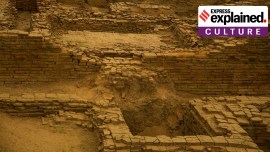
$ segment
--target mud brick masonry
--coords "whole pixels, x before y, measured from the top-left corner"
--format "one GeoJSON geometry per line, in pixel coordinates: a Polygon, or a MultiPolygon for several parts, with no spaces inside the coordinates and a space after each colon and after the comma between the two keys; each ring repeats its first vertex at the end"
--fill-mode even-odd
{"type": "MultiPolygon", "coordinates": [[[[59,3],[55,0],[18,0],[14,1],[0,0],[0,85],[4,86],[29,83],[45,85],[49,82],[54,82],[76,80],[84,80],[89,76],[96,76],[96,80],[104,80],[105,88],[120,94],[120,100],[126,100],[125,89],[130,89],[135,82],[141,92],[141,90],[152,92],[156,91],[159,85],[168,85],[172,92],[185,93],[196,95],[196,99],[191,100],[185,104],[186,108],[182,111],[184,135],[171,137],[163,135],[155,136],[141,136],[132,134],[113,93],[101,92],[102,98],[88,98],[72,94],[58,93],[0,93],[0,112],[8,113],[12,115],[32,117],[41,116],[42,120],[49,115],[60,115],[66,112],[72,112],[86,116],[82,121],[87,128],[92,129],[98,134],[100,152],[173,152],[190,151],[203,152],[207,151],[220,152],[256,152],[269,151],[270,135],[270,45],[269,36],[264,38],[227,38],[205,39],[197,36],[197,15],[197,11],[186,9],[185,13],[189,13],[188,19],[184,18],[179,19],[170,6],[127,2],[117,2],[108,4],[107,12],[98,11],[94,9],[90,11],[85,7],[73,6],[66,7],[65,3],[59,3]],[[29,11],[29,32],[16,29],[19,11],[29,11]],[[118,40],[107,42],[110,44],[105,46],[106,38],[94,42],[101,42],[101,45],[90,46],[89,35],[94,35],[113,38],[118,40]],[[125,41],[126,37],[132,39],[128,43],[116,41],[125,41]],[[142,42],[149,36],[149,42],[142,42]],[[138,13],[137,10],[150,13],[138,13]],[[151,42],[156,43],[149,47],[151,42]]],[[[180,2],[179,4],[185,6],[198,5],[199,1],[180,2]]],[[[233,1],[225,0],[230,5],[239,5],[233,1]]],[[[256,0],[249,3],[256,5],[263,1],[256,0]]],[[[205,3],[213,3],[209,0],[205,3]]],[[[89,86],[91,80],[87,80],[89,86]]]]}
{"type": "Polygon", "coordinates": [[[1,65],[0,70],[0,83],[21,83],[44,82],[54,82],[58,80],[65,79],[75,79],[98,71],[100,65],[94,64],[89,63],[91,62],[82,61],[72,57],[67,53],[62,53],[60,48],[56,46],[49,42],[46,38],[46,34],[36,33],[31,33],[19,31],[4,31],[0,33],[0,47],[1,51],[0,62],[1,65]]]}
{"type": "Polygon", "coordinates": [[[173,152],[178,151],[202,151],[206,150],[215,151],[243,151],[247,152],[252,151],[259,151],[257,144],[261,146],[263,150],[268,148],[270,129],[270,115],[266,112],[261,112],[257,109],[265,105],[269,105],[270,101],[269,97],[234,96],[212,97],[207,97],[191,100],[186,111],[186,131],[194,135],[170,137],[162,135],[154,137],[142,136],[133,136],[126,124],[121,111],[111,99],[115,98],[111,95],[107,95],[104,99],[100,100],[85,99],[71,94],[55,94],[35,93],[33,94],[24,94],[15,96],[8,94],[0,94],[0,111],[9,113],[13,115],[28,116],[44,116],[49,114],[56,113],[60,110],[80,112],[89,116],[88,126],[93,126],[98,133],[101,144],[99,148],[104,151],[162,151],[166,152],[169,151],[173,152]],[[253,105],[256,101],[261,104],[253,105]]]}
{"type": "Polygon", "coordinates": [[[257,39],[250,39],[248,44],[241,47],[225,46],[224,52],[213,50],[205,56],[199,56],[192,52],[180,53],[145,53],[143,57],[143,65],[150,67],[164,67],[170,77],[175,84],[177,90],[191,92],[199,94],[226,94],[224,93],[240,94],[261,95],[270,93],[270,57],[269,53],[270,45],[268,38],[261,38],[257,39]]]}
{"type": "MultiPolygon", "coordinates": [[[[175,86],[177,90],[190,92],[198,94],[223,94],[227,93],[236,94],[262,95],[270,93],[270,63],[269,52],[270,46],[268,37],[258,39],[250,39],[248,44],[237,48],[233,46],[226,46],[225,51],[210,51],[206,56],[199,56],[195,53],[191,52],[181,53],[143,53],[142,60],[142,66],[149,67],[163,67],[168,74],[175,86]]],[[[99,72],[103,61],[93,60],[88,57],[84,58],[83,56],[72,54],[74,51],[68,52],[49,41],[49,34],[45,32],[31,33],[13,30],[14,31],[2,31],[0,34],[0,47],[2,53],[0,63],[1,63],[0,72],[0,83],[20,83],[43,82],[54,82],[63,79],[73,79],[80,78],[89,74],[99,72]]]]}
{"type": "MultiPolygon", "coordinates": [[[[134,76],[151,81],[160,82],[156,77],[165,76],[173,82],[177,91],[184,91],[189,93],[209,95],[216,94],[270,95],[270,52],[269,37],[263,38],[253,38],[239,39],[227,38],[211,40],[212,39],[202,39],[196,36],[196,20],[181,20],[177,19],[172,15],[163,15],[158,18],[153,16],[128,14],[130,13],[125,8],[134,7],[141,9],[161,9],[165,11],[170,10],[170,7],[155,5],[143,5],[122,2],[108,5],[111,14],[97,13],[91,13],[86,10],[81,10],[75,7],[71,9],[67,9],[58,4],[55,0],[44,0],[42,1],[37,1],[38,12],[33,13],[31,17],[32,27],[33,30],[29,33],[21,31],[11,30],[13,31],[5,30],[0,32],[0,44],[1,52],[0,83],[21,83],[44,82],[55,82],[59,80],[75,79],[82,78],[87,75],[97,73],[106,74],[111,79],[129,79],[134,76]],[[174,32],[179,40],[183,40],[183,44],[184,48],[178,48],[174,46],[165,45],[161,47],[148,50],[137,47],[130,47],[125,50],[121,48],[105,48],[98,50],[94,48],[86,48],[83,46],[72,46],[66,42],[61,41],[61,39],[51,33],[63,28],[69,30],[86,30],[106,32],[133,33],[142,33],[163,32],[166,30],[174,32]],[[135,69],[133,64],[136,64],[136,69],[131,74],[126,74],[126,69],[135,69]],[[144,69],[140,73],[137,69],[144,69]],[[121,71],[116,75],[117,71],[121,71]],[[159,27],[160,31],[156,29],[159,27]]],[[[7,6],[2,8],[4,16],[10,17],[3,21],[3,22],[15,16],[6,12],[12,8],[12,3],[6,3],[7,6]]],[[[1,25],[2,29],[9,29],[14,25],[10,23],[1,25]]]]}

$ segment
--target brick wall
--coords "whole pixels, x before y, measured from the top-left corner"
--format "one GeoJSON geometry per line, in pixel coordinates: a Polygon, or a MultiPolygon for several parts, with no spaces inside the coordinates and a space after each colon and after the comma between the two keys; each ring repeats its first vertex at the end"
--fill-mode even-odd
{"type": "MultiPolygon", "coordinates": [[[[75,95],[69,94],[39,93],[30,93],[28,94],[17,95],[5,94],[0,94],[0,111],[19,116],[45,116],[49,114],[59,114],[59,116],[63,116],[64,112],[68,111],[77,112],[84,112],[90,120],[85,122],[86,123],[94,128],[98,135],[100,142],[100,151],[156,151],[163,152],[168,151],[172,152],[185,151],[206,151],[210,149],[212,151],[222,151],[226,152],[235,151],[260,151],[258,147],[250,137],[239,134],[238,130],[242,131],[242,127],[235,131],[235,124],[229,124],[234,127],[227,127],[227,129],[232,129],[235,135],[227,136],[192,135],[186,136],[180,136],[172,137],[161,135],[153,137],[149,136],[134,136],[130,131],[124,119],[120,108],[112,101],[113,97],[109,97],[108,99],[100,100],[83,99],[75,95]]],[[[196,115],[205,118],[210,118],[211,124],[214,124],[214,128],[223,125],[217,125],[218,122],[216,118],[219,113],[225,110],[218,111],[219,104],[205,102],[199,99],[195,99],[189,102],[191,107],[193,107],[193,111],[197,111],[196,115]],[[200,112],[207,112],[207,116],[200,112]]],[[[78,122],[84,121],[81,117],[77,120],[78,117],[67,117],[78,122]]],[[[223,100],[231,100],[232,96],[228,98],[223,98],[223,100]]],[[[234,120],[238,120],[234,117],[228,116],[234,120]]],[[[260,96],[257,100],[262,99],[260,96]]],[[[213,100],[215,98],[209,98],[213,100]]]]}
{"type": "Polygon", "coordinates": [[[162,67],[167,71],[169,76],[175,84],[176,89],[179,91],[185,91],[190,93],[201,94],[241,94],[256,95],[260,94],[262,95],[270,93],[270,51],[269,53],[270,46],[268,38],[257,38],[253,39],[250,39],[248,45],[239,46],[239,47],[228,46],[222,51],[218,51],[215,53],[211,53],[204,57],[194,55],[188,56],[184,54],[193,54],[189,52],[172,54],[145,54],[143,58],[143,64],[148,67],[162,67]]]}
{"type": "Polygon", "coordinates": [[[17,11],[15,7],[14,2],[11,0],[1,0],[0,3],[0,30],[4,30],[14,28],[15,24],[15,17],[17,13],[17,11]]]}
{"type": "Polygon", "coordinates": [[[16,7],[18,10],[31,11],[37,11],[37,0],[16,0],[16,7]]]}
{"type": "Polygon", "coordinates": [[[186,108],[184,116],[184,135],[208,135],[213,136],[222,135],[224,134],[218,134],[214,132],[214,131],[205,120],[197,111],[198,110],[196,106],[190,105],[186,108]]]}
{"type": "Polygon", "coordinates": [[[157,21],[150,20],[146,21],[137,21],[139,20],[132,21],[128,19],[121,19],[123,20],[115,19],[97,19],[85,16],[84,16],[79,19],[68,19],[72,17],[67,15],[68,18],[52,17],[50,18],[50,22],[52,26],[53,29],[57,29],[62,30],[60,29],[73,30],[88,30],[100,32],[109,31],[109,32],[130,33],[152,33],[157,24],[160,25],[166,25],[171,22],[170,21],[169,19],[163,20],[161,19],[157,21]]]}
{"type": "Polygon", "coordinates": [[[45,37],[35,34],[29,34],[26,32],[14,32],[16,33],[9,32],[3,33],[3,31],[0,35],[0,54],[1,52],[0,61],[0,83],[20,83],[43,82],[52,82],[64,79],[74,79],[81,78],[86,75],[94,72],[98,71],[100,66],[93,63],[89,63],[73,57],[67,53],[62,53],[60,48],[54,46],[49,42],[43,39],[45,37]]]}
{"type": "Polygon", "coordinates": [[[82,99],[76,95],[70,94],[64,94],[42,93],[24,94],[22,95],[12,96],[8,94],[3,93],[5,94],[0,94],[0,111],[8,113],[12,115],[25,116],[45,116],[51,114],[57,114],[60,110],[67,111],[80,112],[84,112],[91,108],[92,107],[91,103],[87,103],[87,100],[83,99],[82,99]]]}

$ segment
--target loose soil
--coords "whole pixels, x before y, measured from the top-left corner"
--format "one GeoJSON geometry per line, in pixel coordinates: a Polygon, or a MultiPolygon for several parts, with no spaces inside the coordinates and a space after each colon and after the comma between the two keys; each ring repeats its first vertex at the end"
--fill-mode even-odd
{"type": "Polygon", "coordinates": [[[181,105],[177,105],[173,106],[159,99],[156,99],[152,100],[150,98],[147,104],[134,108],[123,109],[122,112],[127,124],[134,135],[151,136],[163,135],[172,136],[184,135],[184,130],[183,117],[184,109],[181,105]]]}

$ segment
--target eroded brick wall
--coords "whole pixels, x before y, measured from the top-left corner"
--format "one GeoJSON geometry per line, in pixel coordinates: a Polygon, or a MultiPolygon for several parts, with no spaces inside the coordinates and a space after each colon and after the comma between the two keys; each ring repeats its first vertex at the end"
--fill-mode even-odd
{"type": "Polygon", "coordinates": [[[162,18],[153,20],[149,19],[146,21],[142,21],[140,17],[137,18],[132,21],[128,18],[120,18],[122,19],[117,18],[97,19],[96,19],[92,15],[92,14],[86,11],[83,13],[81,13],[76,10],[73,10],[75,11],[69,14],[67,13],[69,12],[63,11],[55,16],[50,16],[50,22],[54,30],[59,30],[63,29],[70,30],[88,30],[100,32],[108,31],[109,32],[130,33],[153,33],[156,26],[157,25],[166,25],[170,23],[170,18],[162,18]],[[76,14],[76,16],[75,17],[71,14],[76,14]],[[65,14],[67,15],[62,15],[65,14]],[[80,18],[77,17],[79,16],[80,18]]]}
{"type": "Polygon", "coordinates": [[[248,45],[244,45],[240,47],[228,46],[222,51],[214,53],[211,53],[204,57],[194,56],[185,56],[181,55],[181,52],[174,54],[155,54],[145,55],[143,59],[144,61],[144,65],[148,67],[162,67],[167,71],[169,76],[174,83],[177,90],[180,91],[184,91],[197,94],[236,94],[259,95],[270,94],[270,46],[268,38],[253,38],[255,39],[250,39],[248,45]]]}
{"type": "Polygon", "coordinates": [[[61,50],[45,40],[42,36],[33,34],[29,34],[26,32],[13,33],[0,33],[0,83],[21,83],[44,82],[52,82],[60,80],[67,80],[81,78],[86,75],[93,73],[99,70],[99,66],[94,64],[87,63],[86,61],[82,61],[73,57],[67,53],[62,53],[61,50]]]}
{"type": "Polygon", "coordinates": [[[216,134],[212,128],[207,123],[201,115],[197,112],[198,108],[196,106],[192,106],[190,105],[186,108],[184,116],[184,134],[187,135],[208,135],[212,136],[223,135],[221,134],[216,134]]]}
{"type": "Polygon", "coordinates": [[[67,111],[80,112],[84,112],[91,108],[92,107],[90,103],[87,103],[85,99],[82,99],[76,95],[68,94],[63,94],[43,93],[37,93],[33,94],[25,94],[16,96],[12,96],[9,94],[0,94],[0,111],[8,113],[12,115],[25,116],[45,116],[51,114],[55,114],[59,113],[59,110],[67,111]]]}

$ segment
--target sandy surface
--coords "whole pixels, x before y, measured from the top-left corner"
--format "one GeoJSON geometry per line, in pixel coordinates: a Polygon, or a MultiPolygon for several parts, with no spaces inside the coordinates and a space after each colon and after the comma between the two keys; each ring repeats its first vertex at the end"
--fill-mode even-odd
{"type": "Polygon", "coordinates": [[[69,31],[69,33],[65,35],[63,35],[62,39],[67,42],[74,42],[80,45],[81,46],[86,46],[90,48],[116,48],[114,47],[120,44],[137,47],[148,48],[157,48],[164,44],[165,43],[161,42],[161,38],[159,35],[155,34],[133,34],[127,33],[129,34],[123,33],[117,33],[99,32],[95,32],[83,31],[85,32],[77,31],[69,31]]]}
{"type": "Polygon", "coordinates": [[[93,132],[80,128],[76,126],[66,125],[62,125],[58,127],[52,127],[46,126],[41,124],[41,120],[37,118],[28,118],[12,117],[6,114],[0,113],[0,152],[96,152],[97,146],[97,139],[93,132]]]}

